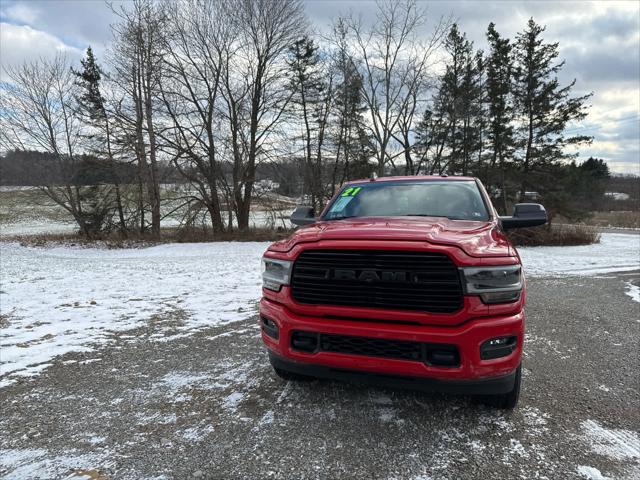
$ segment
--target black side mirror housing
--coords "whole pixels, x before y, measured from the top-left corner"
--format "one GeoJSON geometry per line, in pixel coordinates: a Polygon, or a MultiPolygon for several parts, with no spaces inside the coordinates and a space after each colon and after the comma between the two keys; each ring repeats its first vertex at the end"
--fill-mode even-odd
{"type": "Polygon", "coordinates": [[[316,223],[314,208],[310,206],[298,206],[292,214],[290,218],[290,221],[297,226],[301,226],[316,223]]]}
{"type": "Polygon", "coordinates": [[[515,205],[513,216],[509,217],[500,217],[499,219],[503,229],[506,230],[517,228],[532,227],[542,225],[547,223],[547,214],[545,209],[541,204],[531,203],[521,203],[515,205]]]}

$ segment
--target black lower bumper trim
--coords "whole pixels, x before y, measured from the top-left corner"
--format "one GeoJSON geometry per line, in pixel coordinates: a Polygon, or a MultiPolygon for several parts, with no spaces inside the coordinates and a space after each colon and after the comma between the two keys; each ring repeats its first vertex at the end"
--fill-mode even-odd
{"type": "Polygon", "coordinates": [[[351,370],[339,369],[322,365],[303,363],[289,360],[269,351],[269,357],[272,367],[290,372],[319,378],[332,379],[350,382],[363,383],[377,386],[434,392],[471,395],[480,395],[503,394],[512,391],[516,376],[516,371],[504,376],[473,380],[457,381],[449,381],[425,377],[399,376],[351,370]]]}

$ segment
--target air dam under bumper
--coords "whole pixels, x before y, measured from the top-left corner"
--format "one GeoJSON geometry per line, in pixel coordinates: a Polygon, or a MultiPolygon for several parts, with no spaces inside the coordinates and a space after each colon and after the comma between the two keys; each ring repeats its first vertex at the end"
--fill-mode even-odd
{"type": "Polygon", "coordinates": [[[435,378],[393,375],[341,369],[319,365],[295,362],[284,359],[270,351],[269,356],[271,364],[276,368],[298,374],[320,378],[362,383],[384,387],[398,388],[434,392],[471,395],[480,394],[496,394],[507,393],[513,389],[515,378],[515,372],[500,377],[477,380],[456,381],[433,379],[435,378]]]}
{"type": "Polygon", "coordinates": [[[305,316],[295,313],[282,305],[263,298],[260,304],[260,314],[275,323],[278,328],[278,339],[273,338],[262,331],[262,338],[268,348],[272,363],[279,368],[297,373],[326,378],[344,379],[423,390],[473,394],[491,394],[506,393],[512,389],[515,377],[515,370],[521,362],[524,328],[524,312],[508,316],[476,318],[458,326],[446,327],[388,322],[365,321],[305,316]],[[302,331],[341,335],[437,344],[456,345],[460,356],[460,364],[455,367],[432,366],[420,361],[406,360],[322,351],[307,353],[290,348],[292,331],[302,331]],[[513,353],[500,358],[485,360],[480,359],[480,345],[490,339],[504,336],[517,336],[517,344],[513,353]]]}

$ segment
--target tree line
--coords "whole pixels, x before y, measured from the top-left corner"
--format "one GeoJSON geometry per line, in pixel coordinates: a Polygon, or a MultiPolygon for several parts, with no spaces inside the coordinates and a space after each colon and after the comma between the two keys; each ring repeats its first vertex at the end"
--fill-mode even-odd
{"type": "Polygon", "coordinates": [[[567,148],[592,140],[567,128],[586,117],[589,95],[573,95],[575,81],[563,86],[557,78],[564,64],[559,58],[559,44],[544,42],[544,28],[531,19],[514,39],[502,37],[493,23],[487,27],[487,52],[479,50],[449,18],[430,19],[417,1],[379,1],[375,21],[368,24],[355,15],[337,16],[326,33],[313,32],[300,0],[137,0],[113,9],[119,20],[112,26],[113,42],[101,63],[89,47],[79,66],[60,56],[7,68],[8,81],[0,86],[1,145],[5,151],[34,150],[47,153],[53,174],[40,182],[43,192],[72,215],[84,235],[92,236],[106,229],[117,229],[124,237],[133,231],[160,236],[163,181],[187,182],[189,207],[205,215],[211,233],[249,228],[258,177],[265,171],[280,184],[282,194],[301,197],[319,212],[344,181],[373,175],[463,174],[477,176],[486,184],[498,209],[504,213],[514,201],[525,199],[531,190],[540,193],[554,212],[570,215],[581,210],[571,192],[608,177],[605,163],[595,159],[576,166],[567,148]]]}

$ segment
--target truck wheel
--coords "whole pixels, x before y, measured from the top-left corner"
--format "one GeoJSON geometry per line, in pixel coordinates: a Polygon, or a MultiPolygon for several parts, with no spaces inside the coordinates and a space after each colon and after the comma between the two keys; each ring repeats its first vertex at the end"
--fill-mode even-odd
{"type": "Polygon", "coordinates": [[[483,404],[500,409],[509,410],[514,409],[518,402],[521,385],[521,373],[522,367],[520,364],[516,371],[516,375],[513,389],[509,392],[504,394],[492,395],[482,397],[483,404]]]}

